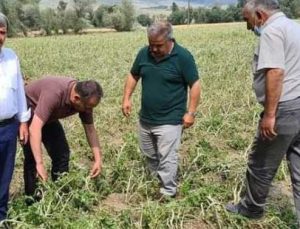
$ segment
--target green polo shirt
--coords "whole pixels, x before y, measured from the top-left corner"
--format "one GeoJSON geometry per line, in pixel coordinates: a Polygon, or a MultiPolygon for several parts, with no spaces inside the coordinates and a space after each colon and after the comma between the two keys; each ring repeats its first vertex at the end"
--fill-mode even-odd
{"type": "Polygon", "coordinates": [[[190,52],[175,42],[172,52],[160,61],[156,61],[149,51],[148,45],[140,50],[135,60],[130,73],[137,79],[141,78],[142,88],[142,96],[141,103],[140,120],[146,123],[156,125],[173,124],[181,124],[183,116],[186,111],[187,101],[188,86],[192,86],[194,82],[199,79],[198,72],[194,59],[190,52]]]}

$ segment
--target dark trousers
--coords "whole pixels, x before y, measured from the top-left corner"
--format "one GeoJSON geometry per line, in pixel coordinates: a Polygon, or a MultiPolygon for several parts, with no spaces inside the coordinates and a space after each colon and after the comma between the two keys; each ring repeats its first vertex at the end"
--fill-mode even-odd
{"type": "Polygon", "coordinates": [[[293,193],[298,220],[300,223],[300,109],[288,111],[282,110],[277,111],[276,124],[276,130],[278,135],[272,140],[263,140],[259,134],[256,135],[251,152],[249,156],[246,177],[246,191],[241,201],[242,205],[248,209],[248,211],[259,214],[263,213],[270,186],[273,179],[284,156],[286,156],[290,172],[293,189],[293,193]]]}
{"type": "MultiPolygon", "coordinates": [[[[64,173],[69,171],[69,161],[70,151],[65,135],[62,125],[59,121],[52,121],[54,122],[47,123],[43,126],[42,131],[42,141],[52,161],[51,176],[53,180],[56,180],[60,174],[64,173]]],[[[36,167],[36,163],[29,143],[23,147],[25,159],[24,160],[24,176],[25,190],[25,194],[29,196],[33,196],[37,187],[36,167]]]]}
{"type": "Polygon", "coordinates": [[[18,129],[18,125],[19,125],[17,121],[0,128],[0,222],[5,219],[6,219],[7,215],[9,195],[9,188],[11,181],[13,173],[15,161],[16,149],[16,145],[18,129]]]}

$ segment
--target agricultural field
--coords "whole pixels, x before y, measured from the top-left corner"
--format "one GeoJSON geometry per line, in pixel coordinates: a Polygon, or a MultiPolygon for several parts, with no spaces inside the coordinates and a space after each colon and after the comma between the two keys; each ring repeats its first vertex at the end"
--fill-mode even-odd
{"type": "Polygon", "coordinates": [[[129,119],[123,118],[121,110],[121,103],[124,80],[139,49],[147,43],[145,31],[141,30],[127,33],[106,33],[45,37],[8,39],[6,46],[13,48],[19,55],[23,71],[28,81],[40,78],[44,75],[62,75],[73,76],[79,79],[97,79],[104,88],[105,97],[95,111],[95,122],[97,131],[101,138],[104,160],[103,172],[96,180],[88,177],[92,156],[84,136],[84,131],[77,117],[66,118],[63,122],[72,152],[70,167],[70,173],[54,183],[39,184],[43,194],[43,199],[29,207],[25,206],[23,192],[22,163],[23,159],[22,150],[18,150],[15,173],[11,189],[10,220],[14,228],[76,228],[80,229],[109,228],[230,228],[296,228],[288,170],[285,161],[280,168],[270,193],[265,217],[258,221],[251,220],[227,213],[224,206],[228,201],[238,201],[243,186],[247,157],[255,131],[261,107],[257,104],[252,90],[251,61],[256,39],[252,33],[246,30],[246,23],[190,26],[176,27],[174,33],[177,41],[192,52],[201,73],[202,91],[202,99],[198,111],[197,121],[193,127],[184,131],[180,153],[179,192],[177,198],[167,203],[159,203],[156,198],[159,183],[146,172],[144,160],[140,153],[136,131],[140,101],[140,86],[133,95],[134,109],[129,119]]]}

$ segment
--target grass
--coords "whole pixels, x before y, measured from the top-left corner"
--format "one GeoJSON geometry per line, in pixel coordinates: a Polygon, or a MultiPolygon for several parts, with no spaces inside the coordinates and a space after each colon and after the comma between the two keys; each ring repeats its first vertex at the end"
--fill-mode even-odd
{"type": "MultiPolygon", "coordinates": [[[[238,201],[243,185],[248,151],[255,133],[259,113],[261,109],[255,100],[251,87],[252,81],[250,72],[252,55],[256,40],[255,36],[247,31],[243,23],[229,24],[175,27],[175,36],[177,41],[192,52],[201,73],[202,100],[198,110],[199,115],[194,126],[183,133],[180,153],[179,198],[166,204],[160,204],[154,199],[158,188],[158,181],[152,178],[144,169],[145,163],[139,151],[136,130],[140,100],[140,87],[133,95],[134,108],[130,119],[124,118],[121,113],[121,103],[124,80],[139,49],[147,43],[145,32],[141,31],[126,33],[111,33],[11,39],[7,40],[7,46],[12,47],[19,55],[23,71],[29,81],[39,78],[43,75],[62,75],[73,76],[79,79],[97,79],[104,88],[105,97],[95,111],[95,124],[101,139],[104,157],[104,168],[101,176],[91,180],[88,176],[92,155],[83,136],[84,132],[77,117],[66,118],[63,122],[72,152],[70,173],[55,183],[51,182],[39,185],[43,193],[42,201],[29,207],[24,204],[22,173],[23,154],[19,148],[13,182],[9,215],[14,228],[294,228],[296,221],[290,199],[283,188],[275,190],[269,200],[265,217],[258,221],[252,221],[226,212],[223,205],[230,201],[238,201]]],[[[285,188],[289,182],[287,169],[285,162],[279,170],[273,186],[285,188]]]]}

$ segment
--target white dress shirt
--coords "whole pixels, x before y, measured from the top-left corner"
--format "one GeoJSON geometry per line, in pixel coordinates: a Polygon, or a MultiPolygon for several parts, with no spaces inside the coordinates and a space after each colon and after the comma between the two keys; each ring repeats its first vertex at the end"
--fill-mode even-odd
{"type": "Polygon", "coordinates": [[[20,122],[25,122],[29,120],[30,116],[30,110],[28,110],[26,101],[23,81],[20,69],[19,59],[12,49],[5,48],[2,47],[0,51],[0,121],[6,119],[12,118],[15,114],[20,122]]]}

